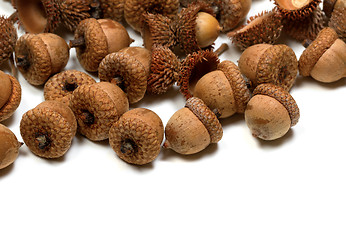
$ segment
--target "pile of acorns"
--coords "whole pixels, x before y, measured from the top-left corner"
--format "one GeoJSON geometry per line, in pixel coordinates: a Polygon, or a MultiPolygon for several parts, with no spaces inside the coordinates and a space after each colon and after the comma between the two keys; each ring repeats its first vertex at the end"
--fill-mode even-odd
{"type": "MultiPolygon", "coordinates": [[[[77,131],[92,141],[109,140],[110,145],[119,157],[128,163],[142,165],[151,162],[158,156],[165,135],[164,148],[170,148],[181,154],[194,154],[221,140],[223,133],[219,118],[227,118],[237,113],[244,114],[246,123],[255,137],[266,140],[273,140],[283,137],[299,120],[299,108],[289,92],[294,84],[298,73],[303,76],[310,76],[321,82],[334,82],[346,76],[346,11],[345,0],[324,0],[323,11],[319,8],[320,0],[275,0],[276,7],[271,10],[250,18],[245,26],[237,27],[245,18],[251,6],[251,0],[217,0],[192,1],[162,0],[152,1],[140,0],[11,0],[16,12],[8,18],[0,17],[0,64],[14,57],[16,67],[31,85],[44,85],[44,102],[23,114],[20,125],[20,132],[24,142],[33,153],[44,158],[59,158],[67,152],[77,131]],[[130,105],[139,101],[147,94],[164,94],[176,83],[186,100],[186,105],[171,117],[165,128],[159,116],[149,109],[141,108],[129,109],[130,105]],[[213,44],[221,32],[225,33],[243,52],[237,64],[227,60],[220,62],[219,56],[226,47],[214,51],[213,44]],[[290,47],[282,44],[273,45],[283,31],[307,47],[297,62],[296,55],[290,47]],[[68,62],[70,48],[75,48],[80,65],[88,72],[98,72],[99,83],[85,73],[75,70],[62,71],[68,62]],[[144,47],[129,47],[133,41],[121,23],[123,20],[143,37],[144,47]],[[63,38],[51,33],[61,24],[74,33],[74,39],[67,44],[63,38]],[[17,40],[16,22],[28,32],[17,40]]],[[[14,77],[0,71],[0,121],[9,118],[20,104],[21,96],[21,86],[14,77]]],[[[0,124],[0,169],[9,166],[17,157],[21,144],[8,128],[0,124]]]]}

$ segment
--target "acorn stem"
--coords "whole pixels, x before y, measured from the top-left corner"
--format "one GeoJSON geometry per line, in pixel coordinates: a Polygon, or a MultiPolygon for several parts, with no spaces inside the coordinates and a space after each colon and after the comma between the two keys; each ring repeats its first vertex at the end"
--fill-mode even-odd
{"type": "Polygon", "coordinates": [[[85,40],[84,36],[82,36],[76,39],[70,40],[69,47],[72,48],[80,47],[84,47],[86,43],[85,44],[85,40]]]}
{"type": "Polygon", "coordinates": [[[220,110],[217,108],[213,109],[212,111],[216,116],[218,119],[219,119],[222,114],[220,110]]]}
{"type": "Polygon", "coordinates": [[[114,83],[115,84],[125,92],[125,82],[123,77],[119,75],[115,76],[111,79],[111,83],[114,83]]]}
{"type": "Polygon", "coordinates": [[[223,53],[229,49],[229,48],[228,44],[224,43],[219,47],[219,48],[215,50],[215,53],[219,56],[223,53]]]}
{"type": "Polygon", "coordinates": [[[38,145],[38,148],[43,150],[44,149],[48,147],[50,145],[51,141],[47,135],[45,134],[40,134],[36,136],[35,141],[38,145]]]}
{"type": "Polygon", "coordinates": [[[10,59],[9,59],[11,70],[11,74],[12,72],[13,77],[18,78],[17,73],[17,67],[16,69],[14,59],[14,55],[12,52],[10,59]]]}
{"type": "Polygon", "coordinates": [[[20,56],[17,56],[16,60],[17,64],[16,62],[17,67],[21,67],[21,68],[25,69],[29,68],[30,64],[30,62],[28,60],[27,56],[23,55],[18,55],[20,56]]]}
{"type": "Polygon", "coordinates": [[[137,148],[137,146],[132,140],[128,139],[126,139],[126,140],[122,142],[121,147],[120,149],[123,154],[130,155],[135,153],[137,148]]]}
{"type": "Polygon", "coordinates": [[[12,22],[13,24],[18,21],[18,15],[17,11],[13,12],[8,18],[8,20],[12,22]]]}
{"type": "Polygon", "coordinates": [[[302,44],[303,44],[303,45],[306,49],[313,41],[309,39],[305,39],[302,44]]]}
{"type": "Polygon", "coordinates": [[[93,124],[95,120],[94,115],[90,113],[90,112],[86,110],[85,112],[84,110],[80,116],[80,119],[86,124],[93,124]]]}
{"type": "Polygon", "coordinates": [[[92,18],[98,19],[102,18],[102,12],[101,5],[99,0],[92,0],[92,2],[90,4],[90,14],[92,18]]]}

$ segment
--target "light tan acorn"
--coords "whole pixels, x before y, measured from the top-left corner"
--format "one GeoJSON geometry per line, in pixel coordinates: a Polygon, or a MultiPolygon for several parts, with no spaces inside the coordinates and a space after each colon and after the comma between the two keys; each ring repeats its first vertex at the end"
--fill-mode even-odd
{"type": "Polygon", "coordinates": [[[109,141],[112,148],[121,159],[131,164],[142,165],[149,163],[156,159],[160,151],[164,135],[164,126],[159,116],[151,110],[143,108],[135,108],[123,114],[111,127],[109,135],[109,141]]]}
{"type": "Polygon", "coordinates": [[[283,137],[289,130],[293,126],[297,124],[300,115],[298,106],[291,95],[281,87],[270,83],[266,83],[257,86],[253,92],[253,96],[248,103],[245,112],[245,120],[253,136],[265,140],[274,140],[283,137]]]}
{"type": "Polygon", "coordinates": [[[0,65],[1,65],[9,59],[12,55],[14,51],[15,46],[17,39],[17,32],[14,26],[13,25],[13,21],[9,18],[5,18],[4,16],[0,16],[0,40],[1,38],[0,45],[0,65]]]}
{"type": "Polygon", "coordinates": [[[277,45],[263,44],[257,44],[247,48],[240,57],[239,61],[239,65],[240,70],[248,79],[250,83],[252,89],[262,83],[273,83],[282,87],[287,91],[289,91],[293,85],[295,81],[298,71],[298,64],[296,56],[294,52],[291,48],[286,45],[282,44],[277,45]]]}
{"type": "Polygon", "coordinates": [[[80,63],[85,70],[92,72],[96,72],[98,69],[100,63],[104,57],[111,53],[119,51],[119,50],[127,47],[131,44],[133,40],[129,36],[127,31],[125,27],[119,23],[109,19],[101,19],[97,20],[92,18],[86,19],[81,22],[80,23],[75,31],[74,40],[70,41],[70,48],[76,48],[77,57],[80,63]]]}
{"type": "Polygon", "coordinates": [[[44,32],[53,32],[61,22],[61,15],[59,9],[57,0],[15,0],[11,3],[17,10],[20,23],[24,28],[26,32],[32,33],[36,34],[44,32]]]}
{"type": "Polygon", "coordinates": [[[50,33],[42,33],[40,34],[23,34],[18,40],[15,47],[15,57],[17,68],[28,82],[33,85],[43,85],[48,79],[52,75],[61,71],[66,66],[69,59],[69,49],[67,44],[64,39],[57,35],[50,33]]]}
{"type": "Polygon", "coordinates": [[[19,153],[19,149],[22,145],[23,143],[18,142],[18,141],[15,135],[10,129],[5,126],[1,124],[0,125],[0,169],[3,169],[7,167],[13,163],[17,158],[19,153]]]}
{"type": "Polygon", "coordinates": [[[18,107],[21,101],[21,86],[18,80],[12,76],[4,73],[5,72],[0,71],[0,122],[1,122],[9,118],[13,115],[15,111],[18,107]]]}
{"type": "Polygon", "coordinates": [[[194,90],[194,96],[199,98],[211,109],[217,109],[220,114],[219,118],[226,118],[231,116],[236,113],[244,113],[247,104],[250,98],[250,91],[247,87],[246,82],[241,73],[238,67],[231,61],[225,60],[218,65],[217,70],[208,73],[203,76],[197,83],[194,90]]]}
{"type": "Polygon", "coordinates": [[[58,100],[64,102],[68,104],[72,95],[72,92],[80,86],[90,84],[97,83],[92,77],[85,73],[77,70],[66,70],[51,77],[46,83],[44,87],[44,96],[45,100],[58,100]]]}
{"type": "Polygon", "coordinates": [[[126,95],[117,85],[107,82],[98,82],[98,83],[87,85],[83,85],[77,88],[72,94],[70,102],[70,107],[74,113],[78,124],[78,131],[92,141],[99,141],[108,139],[109,135],[109,131],[113,123],[117,121],[121,115],[129,110],[129,104],[126,95]]]}
{"type": "Polygon", "coordinates": [[[136,31],[140,32],[143,26],[144,20],[143,14],[148,13],[161,14],[170,18],[172,18],[178,13],[179,7],[179,0],[158,0],[154,1],[146,0],[126,0],[124,7],[124,17],[127,23],[136,31]]]}
{"type": "Polygon", "coordinates": [[[310,15],[317,8],[321,1],[322,0],[274,0],[274,2],[281,13],[282,14],[284,19],[295,20],[303,19],[310,15]]]}
{"type": "Polygon", "coordinates": [[[33,109],[26,112],[22,117],[20,124],[20,132],[23,140],[30,150],[32,152],[39,157],[48,158],[57,158],[61,157],[70,149],[72,141],[76,133],[77,125],[74,114],[68,106],[58,101],[44,101],[33,109]]]}
{"type": "Polygon", "coordinates": [[[186,155],[197,153],[205,149],[209,144],[218,142],[221,140],[223,133],[222,126],[214,113],[205,105],[201,99],[194,97],[192,97],[187,100],[185,107],[174,113],[167,123],[165,130],[165,137],[164,148],[169,148],[178,153],[186,155]]]}
{"type": "Polygon", "coordinates": [[[310,76],[318,81],[327,83],[334,82],[346,76],[346,43],[339,39],[337,33],[331,28],[324,28],[318,35],[316,39],[304,50],[299,59],[299,71],[302,76],[310,76]]]}

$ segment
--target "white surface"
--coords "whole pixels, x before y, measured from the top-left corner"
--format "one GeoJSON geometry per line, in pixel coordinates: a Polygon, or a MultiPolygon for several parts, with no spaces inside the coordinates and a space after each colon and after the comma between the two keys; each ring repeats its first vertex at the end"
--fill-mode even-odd
{"type": "MultiPolygon", "coordinates": [[[[33,239],[37,240],[74,239],[119,239],[123,240],[132,239],[209,239],[226,239],[243,240],[264,239],[268,240],[299,239],[346,239],[346,209],[346,168],[345,155],[346,109],[344,105],[346,98],[345,79],[332,84],[320,84],[309,78],[299,77],[291,92],[300,107],[301,117],[298,124],[282,139],[272,142],[264,142],[252,137],[241,115],[221,120],[224,130],[224,138],[217,144],[211,145],[204,152],[191,156],[181,156],[170,150],[163,150],[155,161],[150,166],[138,167],[127,164],[117,157],[106,141],[99,143],[92,142],[78,135],[64,158],[56,161],[50,161],[36,157],[24,145],[20,151],[20,156],[12,166],[0,172],[0,239],[7,240],[33,239]]],[[[133,107],[146,107],[156,112],[165,124],[173,113],[184,106],[184,99],[175,89],[161,97],[147,97],[133,107]]],[[[43,101],[43,88],[32,86],[19,74],[23,90],[22,101],[14,116],[3,123],[15,132],[20,141],[19,124],[22,114],[43,101]]],[[[266,0],[253,1],[249,17],[263,10],[272,8],[272,4],[266,0]]],[[[222,56],[221,60],[227,59],[237,62],[241,52],[233,46],[222,56]]],[[[282,36],[279,43],[286,43],[294,49],[298,59],[303,50],[302,46],[282,36]]],[[[0,14],[10,15],[13,11],[8,1],[0,1],[0,14]]],[[[70,60],[66,69],[81,69],[72,49],[70,60]]],[[[130,35],[137,40],[132,46],[141,46],[142,42],[137,34],[130,30],[130,35]]],[[[224,35],[217,40],[216,47],[223,42],[231,43],[224,35]]],[[[8,72],[8,65],[3,65],[0,69],[8,72]]],[[[73,37],[68,33],[64,38],[68,40],[73,37]]]]}

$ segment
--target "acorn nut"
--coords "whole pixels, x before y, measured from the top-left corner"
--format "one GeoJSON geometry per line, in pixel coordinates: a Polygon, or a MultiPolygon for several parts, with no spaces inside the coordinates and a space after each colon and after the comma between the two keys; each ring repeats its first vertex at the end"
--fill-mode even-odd
{"type": "Polygon", "coordinates": [[[10,18],[6,18],[2,16],[0,16],[0,65],[1,65],[11,57],[14,51],[15,46],[17,39],[17,32],[14,26],[13,27],[13,22],[10,18]]]}
{"type": "Polygon", "coordinates": [[[149,163],[156,159],[160,151],[164,135],[164,129],[163,124],[159,116],[151,110],[143,108],[136,108],[125,113],[114,123],[110,130],[109,137],[109,141],[112,148],[121,159],[131,164],[142,165],[149,163]]]}
{"type": "Polygon", "coordinates": [[[22,145],[22,143],[18,142],[18,141],[14,133],[4,125],[0,124],[0,169],[1,169],[5,168],[13,163],[17,158],[19,153],[19,149],[22,145]]]}

